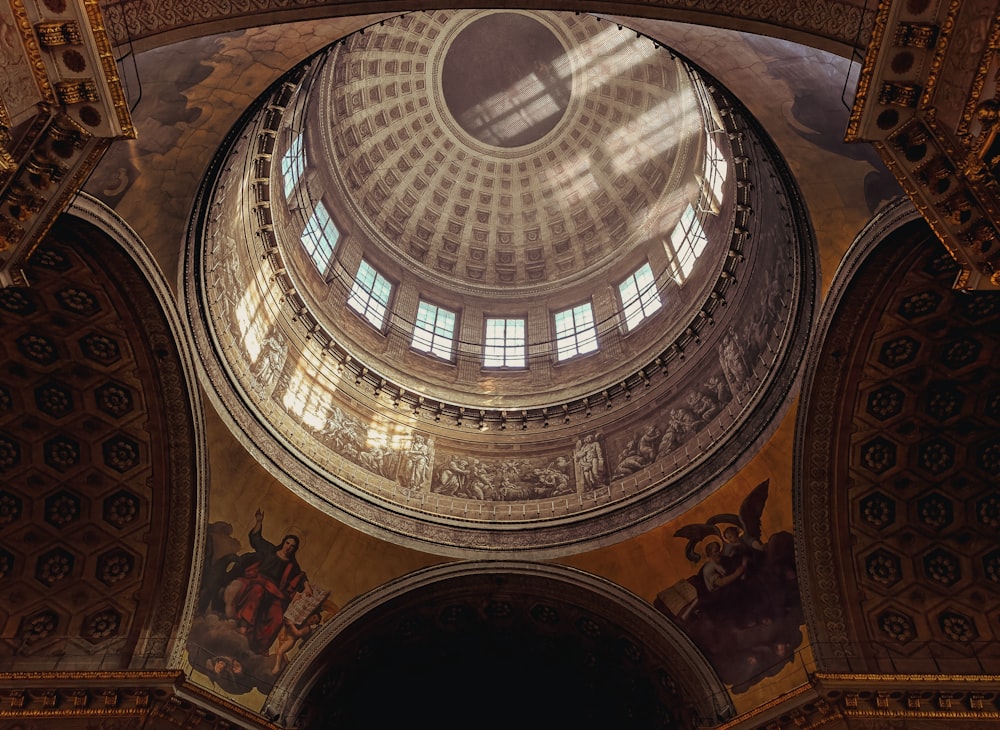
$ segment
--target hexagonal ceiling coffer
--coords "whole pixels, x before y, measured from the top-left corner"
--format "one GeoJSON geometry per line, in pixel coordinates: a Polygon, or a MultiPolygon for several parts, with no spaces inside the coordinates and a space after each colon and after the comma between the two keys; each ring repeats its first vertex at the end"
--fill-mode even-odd
{"type": "Polygon", "coordinates": [[[981,443],[976,450],[975,464],[992,478],[1000,477],[1000,437],[995,436],[981,443]]]}
{"type": "Polygon", "coordinates": [[[14,555],[2,547],[0,547],[0,580],[11,574],[14,568],[15,560],[14,555]]]}
{"type": "Polygon", "coordinates": [[[40,641],[54,636],[61,622],[60,617],[55,611],[46,609],[34,613],[24,617],[19,624],[17,635],[19,642],[28,647],[40,641]]]}
{"type": "Polygon", "coordinates": [[[73,411],[74,405],[72,390],[69,386],[61,382],[53,380],[38,386],[35,390],[35,402],[38,409],[51,417],[57,419],[64,417],[73,411]]]}
{"type": "Polygon", "coordinates": [[[81,513],[81,500],[77,495],[64,488],[45,499],[45,510],[44,517],[45,521],[57,528],[62,528],[80,519],[81,513]]]}
{"type": "Polygon", "coordinates": [[[916,515],[918,522],[933,531],[937,532],[951,525],[954,520],[954,507],[950,498],[938,492],[932,492],[916,500],[916,515]]]}
{"type": "Polygon", "coordinates": [[[876,583],[885,587],[890,587],[899,582],[902,578],[901,560],[898,556],[886,549],[880,547],[870,553],[864,560],[864,564],[867,577],[876,583]]]}
{"type": "Polygon", "coordinates": [[[981,526],[987,530],[994,533],[1000,532],[1000,493],[995,492],[977,501],[975,508],[976,519],[981,526]]]}
{"type": "Polygon", "coordinates": [[[895,501],[881,492],[877,491],[869,494],[859,501],[860,519],[877,530],[881,530],[893,524],[896,518],[896,508],[895,501]]]}
{"type": "Polygon", "coordinates": [[[92,643],[97,644],[118,635],[122,626],[122,615],[118,610],[109,607],[85,617],[81,626],[81,636],[92,643]]]}
{"type": "Polygon", "coordinates": [[[121,359],[121,348],[116,340],[108,336],[97,333],[90,333],[80,339],[79,343],[84,356],[93,361],[103,365],[110,365],[121,359]]]}
{"type": "Polygon", "coordinates": [[[955,464],[955,446],[949,441],[941,437],[935,437],[919,445],[917,463],[920,468],[936,476],[951,469],[955,464]]]}
{"type": "Polygon", "coordinates": [[[965,396],[956,384],[946,381],[937,381],[928,385],[926,392],[924,410],[930,417],[942,422],[959,414],[964,403],[965,396]]]}
{"type": "Polygon", "coordinates": [[[14,438],[3,433],[0,433],[0,474],[19,465],[21,461],[21,449],[19,443],[14,438]]]}
{"type": "Polygon", "coordinates": [[[886,383],[880,386],[871,392],[867,400],[866,410],[869,414],[882,421],[887,420],[899,414],[902,410],[905,397],[903,391],[891,384],[886,383]]]}
{"type": "Polygon", "coordinates": [[[84,289],[77,287],[70,287],[61,290],[56,293],[56,298],[61,307],[66,310],[82,316],[90,316],[100,311],[100,307],[95,296],[90,292],[84,289]]]}
{"type": "Polygon", "coordinates": [[[103,519],[110,524],[120,529],[135,521],[139,515],[140,501],[137,496],[123,489],[116,492],[105,499],[103,505],[103,519]]]}
{"type": "Polygon", "coordinates": [[[917,638],[917,630],[913,620],[910,616],[900,611],[891,609],[880,613],[876,620],[879,630],[886,636],[896,642],[905,643],[917,638]]]}
{"type": "Polygon", "coordinates": [[[104,442],[102,449],[104,463],[110,468],[121,473],[125,473],[139,465],[140,461],[140,447],[137,441],[125,434],[118,434],[104,442]]]}
{"type": "Polygon", "coordinates": [[[924,573],[928,580],[945,588],[950,588],[962,579],[961,563],[959,558],[943,548],[939,547],[926,554],[922,561],[924,573]]]}
{"type": "Polygon", "coordinates": [[[875,474],[882,474],[896,465],[896,444],[884,437],[878,436],[861,445],[861,465],[875,474]]]}
{"type": "Polygon", "coordinates": [[[54,271],[61,272],[68,271],[72,266],[71,262],[62,251],[55,247],[51,246],[41,246],[35,252],[32,257],[32,263],[54,271]]]}
{"type": "Polygon", "coordinates": [[[879,361],[892,368],[897,368],[913,362],[921,344],[913,338],[905,335],[895,338],[883,344],[879,353],[879,361]]]}
{"type": "Polygon", "coordinates": [[[75,556],[65,548],[56,547],[41,554],[36,563],[35,578],[45,586],[51,587],[68,578],[72,574],[75,563],[75,556]]]}
{"type": "Polygon", "coordinates": [[[955,370],[963,368],[975,362],[982,351],[982,343],[977,339],[967,336],[952,341],[945,345],[941,354],[940,360],[948,369],[955,370]]]}
{"type": "Polygon", "coordinates": [[[949,610],[938,615],[938,624],[943,634],[950,640],[963,643],[972,642],[979,638],[979,632],[973,618],[957,611],[949,610]]]}
{"type": "Polygon", "coordinates": [[[115,381],[110,381],[95,389],[94,394],[97,407],[105,413],[115,418],[121,418],[134,410],[134,399],[130,389],[122,383],[115,381]]]}
{"type": "Polygon", "coordinates": [[[37,304],[35,300],[35,296],[30,289],[26,289],[14,287],[5,287],[0,289],[0,308],[13,314],[24,316],[34,313],[37,309],[37,304]]]}
{"type": "Polygon", "coordinates": [[[898,313],[908,320],[912,320],[929,315],[936,311],[942,300],[941,295],[935,291],[924,291],[908,296],[901,301],[898,309],[898,313]]]}
{"type": "Polygon", "coordinates": [[[103,583],[110,587],[128,579],[132,576],[135,566],[135,559],[131,553],[122,548],[118,547],[98,555],[96,570],[96,578],[103,583]]]}
{"type": "Polygon", "coordinates": [[[1000,548],[994,548],[982,557],[983,573],[987,581],[1000,588],[1000,548]]]}
{"type": "Polygon", "coordinates": [[[15,522],[21,517],[22,511],[22,501],[19,495],[0,489],[0,528],[4,527],[15,522]]]}
{"type": "Polygon", "coordinates": [[[59,434],[45,441],[43,447],[43,458],[46,465],[60,472],[65,472],[79,465],[81,461],[81,446],[77,440],[64,434],[59,434]]]}
{"type": "Polygon", "coordinates": [[[24,357],[41,366],[50,366],[60,358],[58,348],[52,339],[40,333],[29,333],[17,338],[16,343],[18,350],[24,357]]]}

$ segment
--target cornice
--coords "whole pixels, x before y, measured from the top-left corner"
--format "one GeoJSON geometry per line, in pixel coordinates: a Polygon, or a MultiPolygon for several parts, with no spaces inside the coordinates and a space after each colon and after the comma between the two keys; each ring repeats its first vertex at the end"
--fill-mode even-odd
{"type": "MultiPolygon", "coordinates": [[[[580,0],[562,8],[594,13],[644,17],[694,23],[703,23],[786,38],[849,55],[852,49],[865,48],[872,30],[875,11],[862,4],[845,0],[828,0],[819,4],[808,0],[759,0],[752,2],[737,0],[580,0]]],[[[194,4],[172,0],[145,6],[137,13],[132,0],[115,0],[103,4],[110,36],[115,45],[129,44],[147,48],[201,35],[251,27],[271,22],[285,22],[370,13],[398,13],[443,8],[481,8],[481,4],[464,0],[431,3],[426,0],[393,0],[361,3],[349,0],[255,0],[251,2],[223,0],[194,4]]]]}

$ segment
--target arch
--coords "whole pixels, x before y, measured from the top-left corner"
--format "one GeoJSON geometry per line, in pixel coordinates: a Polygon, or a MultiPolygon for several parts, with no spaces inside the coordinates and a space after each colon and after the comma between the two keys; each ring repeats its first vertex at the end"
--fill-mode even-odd
{"type": "Polygon", "coordinates": [[[67,209],[67,214],[92,226],[116,243],[135,266],[163,320],[162,324],[144,319],[151,341],[161,348],[155,353],[161,367],[157,374],[164,401],[173,415],[166,433],[157,434],[166,442],[168,474],[157,483],[168,490],[165,503],[169,513],[157,517],[164,525],[158,546],[160,571],[152,586],[155,598],[140,640],[131,658],[132,667],[179,666],[184,642],[176,640],[186,634],[192,618],[205,541],[205,515],[207,511],[208,467],[203,405],[199,393],[191,337],[169,285],[150,251],[132,228],[105,204],[88,194],[80,191],[67,209]]]}
{"type": "Polygon", "coordinates": [[[948,290],[957,266],[908,201],[897,200],[874,218],[857,239],[839,269],[812,341],[797,424],[793,486],[799,582],[819,672],[996,673],[997,659],[989,615],[982,610],[976,577],[998,565],[990,511],[996,502],[995,463],[988,454],[1000,452],[995,408],[975,406],[995,399],[1000,383],[990,366],[1000,346],[996,294],[948,290]]]}
{"type": "MultiPolygon", "coordinates": [[[[599,14],[628,16],[706,25],[767,35],[808,45],[845,56],[866,47],[874,23],[875,9],[856,1],[846,0],[770,2],[763,0],[748,3],[737,0],[688,0],[670,7],[639,2],[590,0],[575,2],[530,3],[533,9],[570,10],[599,14]]],[[[480,8],[483,4],[464,0],[429,1],[425,0],[386,0],[370,3],[305,0],[292,4],[276,0],[258,0],[248,12],[247,3],[224,0],[212,3],[193,4],[170,0],[137,10],[132,4],[118,0],[102,7],[108,32],[114,45],[130,45],[138,51],[192,38],[275,23],[364,14],[384,13],[388,15],[441,8],[480,8]]],[[[504,2],[498,6],[521,7],[525,4],[504,2]]]]}
{"type": "MultiPolygon", "coordinates": [[[[511,561],[456,562],[421,570],[387,583],[345,606],[309,641],[269,694],[263,713],[282,724],[298,724],[310,709],[310,695],[337,671],[339,662],[353,661],[357,645],[374,646],[389,632],[435,632],[442,622],[451,622],[446,630],[453,633],[456,619],[477,631],[503,631],[502,636],[519,640],[525,635],[530,646],[543,635],[548,641],[562,636],[571,646],[612,646],[628,655],[626,671],[657,686],[661,702],[665,697],[672,703],[666,710],[684,718],[680,725],[714,725],[735,712],[724,685],[698,650],[675,625],[639,597],[602,578],[564,566],[511,561]]],[[[609,659],[598,648],[593,654],[609,659]]]]}

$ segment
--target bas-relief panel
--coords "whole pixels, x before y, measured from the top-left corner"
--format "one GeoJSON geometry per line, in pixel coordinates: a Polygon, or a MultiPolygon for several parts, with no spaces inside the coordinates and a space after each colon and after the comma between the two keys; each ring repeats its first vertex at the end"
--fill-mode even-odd
{"type": "Polygon", "coordinates": [[[413,427],[397,428],[391,416],[380,418],[320,382],[303,384],[302,359],[279,327],[268,326],[262,317],[264,294],[259,305],[248,303],[241,261],[232,244],[221,234],[214,239],[219,254],[212,269],[219,330],[235,333],[247,352],[230,351],[230,356],[242,355],[250,395],[306,424],[314,440],[335,459],[342,459],[367,472],[397,485],[397,491],[426,493],[441,498],[437,504],[447,509],[445,498],[486,502],[519,502],[590,493],[609,495],[615,482],[636,476],[656,465],[644,483],[653,482],[687,464],[704,449],[702,437],[710,443],[735,420],[762,381],[760,375],[773,360],[783,332],[793,271],[792,258],[775,246],[759,252],[760,285],[740,302],[741,319],[691,356],[699,361],[668,393],[610,434],[593,432],[537,446],[522,444],[506,458],[492,458],[481,440],[465,441],[434,436],[413,427]],[[329,397],[315,397],[322,389],[329,397]]]}
{"type": "Polygon", "coordinates": [[[14,126],[36,111],[35,106],[40,100],[41,94],[36,83],[34,74],[26,53],[22,34],[18,27],[18,21],[11,5],[5,2],[0,8],[0,65],[4,72],[0,76],[0,123],[14,126]]]}

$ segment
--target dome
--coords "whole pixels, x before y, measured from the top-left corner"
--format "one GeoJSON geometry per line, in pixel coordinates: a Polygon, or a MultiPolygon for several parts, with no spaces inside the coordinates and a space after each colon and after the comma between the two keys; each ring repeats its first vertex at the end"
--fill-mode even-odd
{"type": "Polygon", "coordinates": [[[776,152],[735,99],[677,54],[622,26],[568,13],[484,10],[413,13],[389,19],[334,44],[288,73],[241,121],[207,178],[192,230],[191,269],[206,316],[194,329],[218,365],[213,381],[229,415],[271,470],[302,496],[365,530],[442,554],[555,555],[622,538],[665,520],[732,468],[781,407],[799,361],[813,285],[812,240],[792,183],[776,152]]]}

